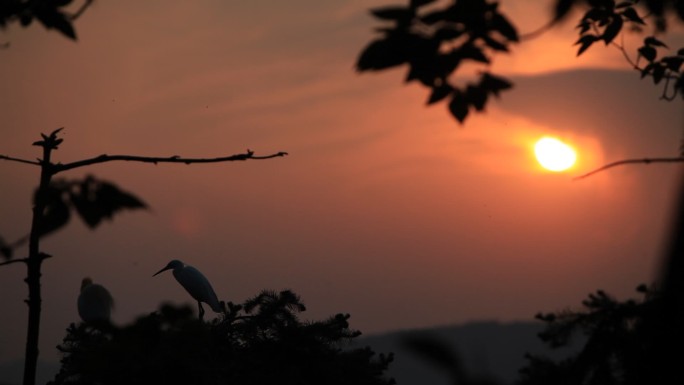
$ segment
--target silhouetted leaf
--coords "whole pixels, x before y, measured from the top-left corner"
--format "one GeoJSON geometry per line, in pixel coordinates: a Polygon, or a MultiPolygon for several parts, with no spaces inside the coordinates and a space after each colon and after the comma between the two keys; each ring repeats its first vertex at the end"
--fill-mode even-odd
{"type": "Polygon", "coordinates": [[[580,28],[580,35],[582,35],[586,33],[589,29],[591,29],[592,24],[590,22],[586,21],[581,21],[577,28],[580,28]]]}
{"type": "Polygon", "coordinates": [[[510,41],[518,41],[519,39],[518,34],[516,29],[504,16],[499,13],[494,13],[491,20],[492,28],[500,33],[510,41]]]}
{"type": "Polygon", "coordinates": [[[493,75],[489,73],[484,73],[478,86],[488,93],[493,94],[498,97],[500,91],[512,88],[513,84],[511,82],[504,78],[493,75]]]}
{"type": "Polygon", "coordinates": [[[635,9],[630,7],[626,9],[621,13],[620,14],[630,21],[635,22],[642,25],[645,25],[645,23],[641,17],[638,14],[635,9]]]}
{"type": "Polygon", "coordinates": [[[461,92],[456,90],[452,94],[452,98],[449,104],[449,110],[454,117],[461,123],[463,123],[469,112],[468,108],[468,104],[467,100],[461,92]]]}
{"type": "Polygon", "coordinates": [[[89,176],[80,184],[77,190],[71,191],[71,201],[82,219],[90,228],[94,228],[104,219],[111,219],[115,213],[124,209],[140,209],[147,208],[147,205],[138,198],[131,194],[123,191],[113,184],[106,182],[96,180],[93,176],[89,176]]]}
{"type": "Polygon", "coordinates": [[[661,41],[652,36],[644,39],[644,44],[648,46],[663,47],[667,48],[667,45],[661,41]]]}
{"type": "Polygon", "coordinates": [[[483,39],[488,46],[495,50],[499,51],[508,52],[508,49],[506,45],[494,39],[489,36],[485,35],[484,37],[483,35],[483,39]]]}
{"type": "Polygon", "coordinates": [[[39,236],[43,236],[55,231],[67,224],[70,218],[70,209],[68,203],[64,200],[68,189],[68,184],[60,182],[54,182],[44,190],[37,189],[34,195],[34,204],[41,203],[45,207],[38,232],[39,236]]]}
{"type": "Polygon", "coordinates": [[[470,84],[466,89],[466,98],[470,105],[474,106],[477,111],[483,111],[487,100],[488,95],[486,91],[483,87],[477,87],[470,84]]]}
{"type": "Polygon", "coordinates": [[[446,84],[438,87],[433,87],[431,94],[427,102],[428,106],[429,105],[433,104],[442,100],[451,94],[454,90],[450,85],[446,84]]]}
{"type": "Polygon", "coordinates": [[[427,86],[432,86],[435,78],[435,74],[430,67],[429,63],[425,61],[418,61],[410,64],[408,73],[406,77],[405,82],[410,82],[414,80],[419,80],[423,84],[427,86]]]}
{"type": "Polygon", "coordinates": [[[631,7],[633,4],[634,6],[633,2],[629,1],[623,1],[625,2],[618,3],[615,7],[615,9],[619,9],[627,7],[631,7]]]}
{"type": "Polygon", "coordinates": [[[375,40],[363,50],[357,62],[357,71],[374,70],[380,70],[385,69],[406,63],[408,59],[405,53],[399,45],[400,43],[396,39],[390,38],[383,38],[385,39],[375,40]]]}
{"type": "Polygon", "coordinates": [[[651,62],[645,67],[641,70],[641,77],[642,79],[649,74],[650,74],[653,69],[655,65],[655,63],[651,62]]]}
{"type": "Polygon", "coordinates": [[[668,57],[663,57],[660,61],[670,70],[674,72],[679,72],[679,70],[684,62],[684,57],[680,56],[666,56],[668,57]]]}
{"type": "Polygon", "coordinates": [[[36,12],[35,15],[44,26],[49,29],[56,29],[66,36],[76,41],[76,35],[71,22],[66,15],[53,8],[43,8],[41,7],[39,12],[36,12]]]}
{"type": "Polygon", "coordinates": [[[357,62],[357,71],[374,70],[382,70],[406,63],[413,58],[424,58],[435,53],[438,47],[438,41],[407,33],[394,33],[385,38],[373,41],[361,54],[357,62]]]}
{"type": "Polygon", "coordinates": [[[662,65],[655,65],[652,72],[654,84],[658,84],[663,78],[665,74],[665,70],[666,68],[662,65]]]}
{"type": "Polygon", "coordinates": [[[605,25],[609,21],[611,16],[611,12],[606,9],[602,8],[593,7],[588,10],[584,15],[582,19],[586,20],[602,22],[604,23],[598,25],[605,25]]]}
{"type": "Polygon", "coordinates": [[[619,33],[622,28],[623,22],[620,17],[615,17],[612,21],[606,28],[602,36],[602,38],[605,42],[606,45],[610,44],[619,33]]]}
{"type": "Polygon", "coordinates": [[[481,49],[471,44],[466,44],[461,47],[453,51],[454,54],[459,55],[463,59],[471,59],[480,62],[489,64],[490,60],[486,57],[481,49]]]}
{"type": "Polygon", "coordinates": [[[581,55],[584,52],[595,42],[600,38],[596,35],[588,34],[587,35],[583,35],[575,44],[575,45],[580,44],[582,44],[581,45],[578,51],[577,56],[581,55]]]}
{"type": "Polygon", "coordinates": [[[657,55],[657,52],[655,48],[651,46],[647,45],[646,45],[639,48],[638,51],[644,58],[650,62],[654,61],[657,55]]]}

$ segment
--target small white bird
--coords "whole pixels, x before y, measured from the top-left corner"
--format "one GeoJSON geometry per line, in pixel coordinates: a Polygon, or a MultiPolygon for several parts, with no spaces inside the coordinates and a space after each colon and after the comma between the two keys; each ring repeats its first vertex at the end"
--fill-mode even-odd
{"type": "Polygon", "coordinates": [[[198,303],[200,320],[203,320],[204,310],[202,306],[202,302],[206,303],[211,307],[214,312],[219,313],[222,311],[222,306],[216,295],[214,290],[205,276],[197,269],[178,260],[172,260],[162,269],[153,275],[153,277],[167,270],[173,269],[173,274],[176,279],[198,303]]]}
{"type": "Polygon", "coordinates": [[[78,311],[79,315],[84,322],[103,321],[110,321],[111,313],[114,306],[114,301],[111,295],[107,289],[101,285],[93,283],[91,278],[86,277],[82,280],[80,292],[77,303],[78,311]]]}

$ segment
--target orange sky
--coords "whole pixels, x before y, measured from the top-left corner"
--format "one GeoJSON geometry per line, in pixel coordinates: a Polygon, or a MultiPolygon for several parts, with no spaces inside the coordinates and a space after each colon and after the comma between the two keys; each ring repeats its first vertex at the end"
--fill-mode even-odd
{"type": "MultiPolygon", "coordinates": [[[[44,264],[44,305],[40,358],[53,360],[65,328],[78,319],[75,303],[82,276],[89,276],[108,287],[117,301],[115,322],[123,323],[155,309],[163,300],[190,304],[189,298],[171,276],[150,277],[171,259],[181,259],[205,272],[222,299],[239,302],[265,288],[291,288],[303,297],[312,319],[348,311],[353,326],[366,333],[485,319],[531,320],[535,313],[579,305],[586,293],[600,288],[624,297],[654,275],[679,166],[626,167],[573,183],[571,176],[619,158],[676,155],[682,124],[681,102],[658,102],[659,90],[629,71],[617,51],[597,47],[576,59],[572,23],[519,46],[509,58],[495,58],[494,70],[513,76],[517,87],[488,105],[487,113],[471,117],[461,128],[441,105],[425,109],[426,90],[401,84],[406,69],[359,75],[352,69],[359,51],[370,41],[375,23],[366,13],[371,4],[391,4],[397,1],[255,1],[239,3],[214,0],[152,2],[98,1],[76,24],[79,40],[76,44],[37,25],[25,30],[12,25],[1,37],[12,45],[1,54],[0,153],[33,160],[38,154],[31,144],[40,134],[65,125],[64,142],[55,159],[67,162],[104,153],[161,156],[221,156],[251,149],[262,154],[288,150],[290,157],[268,161],[186,166],[119,163],[64,174],[74,179],[90,172],[138,195],[152,206],[151,212],[124,213],[92,233],[77,221],[42,243],[45,251],[56,256],[44,264]],[[545,172],[533,161],[532,141],[545,134],[559,135],[579,149],[579,163],[570,175],[545,172]]],[[[12,241],[29,229],[31,191],[37,182],[38,172],[30,166],[0,161],[0,235],[12,241]]],[[[0,268],[0,303],[5,313],[0,340],[0,362],[23,357],[27,292],[20,264],[0,268]]],[[[503,2],[522,32],[541,26],[546,9],[531,1],[503,2]]]]}

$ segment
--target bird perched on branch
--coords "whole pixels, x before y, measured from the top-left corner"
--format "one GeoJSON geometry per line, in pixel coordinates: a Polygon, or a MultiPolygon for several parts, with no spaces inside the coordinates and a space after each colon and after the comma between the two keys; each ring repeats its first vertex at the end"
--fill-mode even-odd
{"type": "Polygon", "coordinates": [[[172,260],[162,269],[153,275],[153,277],[167,270],[172,270],[175,278],[198,303],[200,321],[203,320],[204,310],[202,306],[202,302],[208,304],[215,313],[220,313],[223,307],[210,283],[204,275],[197,269],[178,260],[172,260]]]}
{"type": "Polygon", "coordinates": [[[105,321],[109,322],[111,317],[111,312],[114,306],[114,301],[110,293],[104,286],[93,283],[91,278],[86,277],[82,280],[80,292],[77,303],[78,311],[79,315],[84,322],[105,321]]]}

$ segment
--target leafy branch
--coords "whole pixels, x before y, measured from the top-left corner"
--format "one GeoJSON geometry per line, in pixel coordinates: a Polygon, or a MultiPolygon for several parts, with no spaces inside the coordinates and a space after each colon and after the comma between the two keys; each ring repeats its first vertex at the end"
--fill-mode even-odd
{"type": "MultiPolygon", "coordinates": [[[[45,206],[42,226],[40,230],[40,236],[44,236],[66,225],[71,217],[71,212],[75,211],[88,227],[93,228],[97,227],[103,219],[111,219],[113,215],[120,210],[146,208],[147,206],[143,201],[131,194],[120,189],[111,182],[99,180],[90,175],[82,180],[52,180],[47,189],[34,195],[34,205],[38,199],[42,199],[45,206]]],[[[254,155],[254,151],[248,150],[244,153],[214,158],[186,158],[178,156],[164,157],[150,157],[130,155],[104,155],[64,164],[60,163],[53,164],[42,160],[33,161],[0,154],[0,159],[42,167],[52,177],[58,173],[82,167],[113,161],[128,161],[146,163],[182,163],[187,165],[197,163],[215,163],[233,161],[262,160],[285,156],[287,152],[279,152],[262,156],[254,155]]],[[[30,238],[30,233],[9,244],[0,238],[0,255],[10,261],[14,250],[28,242],[30,238]]],[[[63,139],[56,138],[62,127],[49,135],[42,135],[43,140],[33,144],[40,146],[47,145],[56,150],[63,139]]]]}
{"type": "Polygon", "coordinates": [[[36,161],[27,160],[0,154],[0,159],[40,167],[39,185],[33,197],[33,211],[30,234],[11,244],[7,244],[0,237],[0,253],[6,260],[0,266],[23,262],[27,267],[26,281],[29,291],[27,303],[29,308],[24,370],[24,385],[34,385],[37,365],[41,307],[41,270],[42,262],[51,256],[40,251],[40,238],[61,228],[68,223],[74,210],[89,228],[95,228],[105,219],[111,219],[115,213],[127,209],[145,209],[148,205],[132,194],[122,190],[112,183],[89,176],[82,180],[52,180],[57,173],[112,161],[130,161],[148,163],[182,163],[187,164],[270,159],[287,155],[286,151],[263,156],[255,156],[253,151],[249,150],[245,153],[215,158],[183,158],[179,156],[163,157],[148,157],[129,155],[102,155],[92,158],[64,164],[51,162],[52,154],[63,141],[58,135],[63,128],[58,128],[48,135],[41,134],[42,139],[32,144],[42,148],[42,157],[36,161]],[[13,248],[25,243],[28,238],[28,257],[20,259],[12,259],[13,248]]]}
{"type": "Polygon", "coordinates": [[[453,82],[460,67],[466,63],[489,65],[494,52],[508,52],[510,45],[519,41],[517,30],[498,9],[498,2],[488,0],[454,1],[442,8],[431,6],[436,0],[410,0],[408,6],[389,6],[370,10],[371,14],[382,22],[391,24],[375,29],[382,35],[365,47],[357,60],[356,67],[359,72],[384,70],[405,64],[409,66],[405,82],[415,81],[432,90],[426,104],[430,105],[448,100],[448,110],[462,124],[472,110],[483,111],[490,96],[498,97],[500,92],[511,88],[513,84],[509,80],[486,71],[481,71],[478,81],[459,86],[453,82]]]}
{"type": "Polygon", "coordinates": [[[620,50],[631,67],[640,72],[642,78],[650,76],[656,85],[665,80],[664,87],[661,99],[673,101],[679,93],[684,99],[684,76],[681,71],[684,63],[684,47],[678,50],[676,54],[658,58],[658,49],[668,49],[667,45],[654,36],[644,38],[642,46],[637,49],[637,60],[632,59],[626,50],[624,44],[624,28],[627,24],[634,30],[640,31],[646,24],[645,20],[649,18],[652,14],[639,15],[635,7],[639,1],[631,0],[616,4],[612,1],[598,1],[593,3],[591,8],[584,14],[578,25],[580,37],[575,44],[580,46],[577,53],[578,56],[587,51],[593,44],[601,41],[620,50]],[[619,44],[615,43],[615,39],[620,34],[623,41],[619,44]],[[639,65],[642,58],[648,63],[644,66],[639,65]]]}

